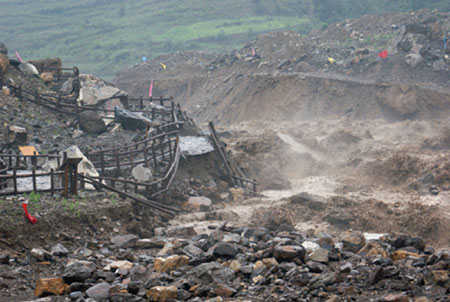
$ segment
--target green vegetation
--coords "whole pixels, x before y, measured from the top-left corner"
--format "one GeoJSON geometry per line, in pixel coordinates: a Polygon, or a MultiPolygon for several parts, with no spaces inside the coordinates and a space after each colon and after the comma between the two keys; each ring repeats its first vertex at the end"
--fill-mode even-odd
{"type": "Polygon", "coordinates": [[[80,216],[80,209],[78,201],[73,201],[69,200],[66,198],[65,197],[62,201],[63,206],[65,211],[68,212],[68,213],[78,217],[80,216]]]}
{"type": "Polygon", "coordinates": [[[40,210],[41,205],[40,200],[41,202],[41,194],[38,193],[33,191],[27,195],[28,194],[25,194],[25,198],[28,199],[28,205],[30,212],[40,210]]]}
{"type": "Polygon", "coordinates": [[[81,0],[77,1],[59,0],[12,1],[0,0],[0,27],[2,31],[1,39],[13,53],[17,49],[25,60],[49,57],[61,57],[65,66],[78,65],[83,72],[92,73],[111,79],[120,69],[140,62],[143,55],[151,58],[163,53],[185,50],[206,50],[220,52],[240,47],[260,33],[276,30],[294,30],[301,33],[306,33],[325,24],[346,18],[381,12],[413,10],[425,7],[436,8],[446,11],[450,10],[450,3],[446,0],[401,0],[397,1],[385,0],[237,0],[168,0],[164,1],[146,0],[123,1],[117,0],[81,0]]]}

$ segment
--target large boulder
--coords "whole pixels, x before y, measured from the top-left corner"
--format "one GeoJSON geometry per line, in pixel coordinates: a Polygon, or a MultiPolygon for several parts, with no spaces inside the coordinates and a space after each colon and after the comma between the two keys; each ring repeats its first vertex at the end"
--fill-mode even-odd
{"type": "Polygon", "coordinates": [[[140,182],[148,182],[152,180],[153,178],[153,176],[150,168],[146,167],[142,164],[140,164],[138,165],[132,169],[132,175],[134,179],[140,182]]]}
{"type": "Polygon", "coordinates": [[[39,76],[39,72],[35,66],[29,63],[22,63],[20,64],[19,65],[19,70],[25,74],[31,76],[39,76]]]}
{"type": "Polygon", "coordinates": [[[148,118],[144,117],[142,113],[133,112],[115,107],[115,120],[121,123],[122,127],[127,130],[143,130],[152,125],[152,121],[148,118]]]}
{"type": "MultiPolygon", "coordinates": [[[[73,145],[68,148],[60,153],[61,156],[66,152],[68,158],[82,158],[78,165],[78,173],[83,174],[89,176],[96,177],[100,176],[94,165],[87,158],[81,151],[77,146],[73,145]]],[[[42,166],[42,169],[49,171],[52,169],[57,170],[59,167],[56,159],[54,159],[49,161],[42,166]]],[[[94,186],[90,184],[85,184],[85,189],[90,190],[94,190],[94,186]]]]}
{"type": "Polygon", "coordinates": [[[80,129],[89,134],[95,134],[97,135],[102,133],[106,130],[106,126],[104,121],[103,120],[96,112],[92,111],[85,111],[87,112],[82,112],[80,115],[80,129]]]}
{"type": "Polygon", "coordinates": [[[103,104],[107,101],[127,97],[127,93],[119,89],[112,84],[92,75],[86,74],[80,75],[81,89],[81,93],[83,102],[88,105],[98,105],[103,104]]]}

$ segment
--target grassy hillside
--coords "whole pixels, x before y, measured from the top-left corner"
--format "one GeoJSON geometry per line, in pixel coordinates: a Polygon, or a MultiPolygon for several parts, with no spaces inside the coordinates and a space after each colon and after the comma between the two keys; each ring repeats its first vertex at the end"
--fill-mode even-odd
{"type": "Polygon", "coordinates": [[[280,29],[289,29],[305,33],[328,20],[324,8],[330,6],[323,0],[167,0],[163,1],[151,0],[81,0],[77,1],[61,0],[0,0],[0,41],[4,42],[11,51],[18,50],[25,60],[48,57],[61,57],[65,66],[78,65],[83,72],[93,73],[108,78],[124,67],[140,62],[143,55],[152,58],[162,53],[183,50],[206,50],[220,52],[240,47],[247,41],[260,33],[280,29]],[[321,19],[315,16],[315,12],[320,12],[321,19]]]}

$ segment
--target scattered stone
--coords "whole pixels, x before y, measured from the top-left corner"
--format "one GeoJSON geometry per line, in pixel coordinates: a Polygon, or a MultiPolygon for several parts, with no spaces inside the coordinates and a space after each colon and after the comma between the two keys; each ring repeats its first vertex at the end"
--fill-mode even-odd
{"type": "Polygon", "coordinates": [[[154,179],[150,168],[146,167],[142,164],[139,164],[132,169],[132,175],[135,180],[139,182],[148,182],[154,179]]]}
{"type": "Polygon", "coordinates": [[[109,264],[103,268],[104,271],[108,271],[120,269],[131,270],[134,264],[126,260],[118,260],[120,261],[115,261],[109,264]]]}
{"type": "Polygon", "coordinates": [[[237,291],[223,283],[219,284],[214,288],[213,293],[217,295],[218,296],[225,298],[228,298],[232,296],[236,293],[236,292],[237,291]]]}
{"type": "Polygon", "coordinates": [[[91,262],[83,261],[76,261],[72,262],[69,262],[69,263],[65,268],[63,276],[64,281],[69,284],[73,283],[74,282],[83,282],[87,279],[90,278],[95,269],[95,264],[91,262]]]}
{"type": "Polygon", "coordinates": [[[221,257],[221,256],[226,257],[234,257],[237,255],[238,251],[234,245],[229,243],[223,242],[221,242],[217,244],[217,245],[214,249],[214,255],[221,257]]]}
{"type": "Polygon", "coordinates": [[[154,262],[154,267],[155,271],[160,273],[163,272],[169,272],[178,269],[178,268],[188,264],[189,262],[189,257],[182,255],[173,255],[167,258],[156,258],[154,262]]]}
{"type": "Polygon", "coordinates": [[[305,255],[305,250],[303,247],[299,246],[277,246],[274,251],[274,256],[276,260],[280,262],[287,261],[292,261],[296,258],[300,259],[300,260],[304,261],[305,255]]]}
{"type": "Polygon", "coordinates": [[[328,263],[329,260],[328,255],[328,250],[327,250],[323,248],[318,248],[309,255],[309,258],[313,261],[324,263],[328,263]]]}
{"type": "Polygon", "coordinates": [[[8,264],[10,259],[10,256],[8,252],[4,251],[0,252],[0,264],[8,264]]]}
{"type": "Polygon", "coordinates": [[[353,232],[345,232],[345,233],[341,235],[343,246],[343,250],[346,251],[350,251],[355,253],[359,251],[360,249],[364,247],[365,243],[365,238],[362,232],[355,231],[353,232]]]}
{"type": "Polygon", "coordinates": [[[143,249],[161,248],[165,247],[164,246],[168,241],[166,237],[157,236],[149,239],[141,239],[137,240],[136,244],[136,248],[143,249]]]}
{"type": "Polygon", "coordinates": [[[34,248],[31,251],[31,255],[35,258],[40,261],[48,260],[52,258],[51,257],[50,253],[42,249],[34,248]]]}
{"type": "Polygon", "coordinates": [[[107,283],[99,283],[89,288],[86,292],[86,293],[88,297],[93,299],[96,301],[100,301],[109,297],[109,290],[111,286],[107,283]]]}
{"type": "Polygon", "coordinates": [[[131,234],[128,234],[124,235],[118,235],[111,238],[111,242],[115,247],[120,248],[128,248],[133,247],[136,245],[138,238],[136,235],[131,234]]]}
{"type": "Polygon", "coordinates": [[[34,294],[36,295],[34,296],[40,297],[50,295],[60,295],[64,294],[65,291],[68,286],[64,282],[62,278],[43,278],[38,280],[37,280],[34,294]]]}
{"type": "Polygon", "coordinates": [[[102,133],[106,130],[106,126],[104,121],[96,112],[92,111],[86,111],[81,113],[80,114],[80,129],[84,132],[90,134],[94,134],[98,135],[102,133]]]}
{"type": "Polygon", "coordinates": [[[69,253],[69,251],[61,244],[59,243],[52,247],[51,253],[52,255],[60,257],[64,257],[68,255],[69,253]]]}
{"type": "Polygon", "coordinates": [[[170,301],[176,299],[178,295],[178,291],[176,287],[174,286],[157,286],[152,288],[146,292],[146,297],[151,301],[163,302],[170,301]]]}

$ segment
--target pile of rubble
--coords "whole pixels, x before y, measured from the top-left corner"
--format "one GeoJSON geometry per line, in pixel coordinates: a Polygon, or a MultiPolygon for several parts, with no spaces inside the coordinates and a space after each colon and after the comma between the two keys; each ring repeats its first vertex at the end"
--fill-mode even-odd
{"type": "MultiPolygon", "coordinates": [[[[62,244],[56,244],[50,252],[34,247],[23,259],[3,252],[0,256],[0,288],[3,288],[4,297],[14,297],[19,289],[7,287],[10,279],[23,278],[30,283],[30,267],[35,270],[44,265],[51,265],[55,274],[36,279],[34,292],[37,297],[52,295],[69,297],[73,301],[257,301],[263,299],[269,301],[327,301],[362,300],[399,302],[408,301],[446,301],[450,292],[450,250],[444,249],[437,252],[426,246],[422,238],[369,234],[349,230],[336,239],[325,233],[320,233],[312,238],[294,231],[282,231],[272,232],[265,228],[228,227],[224,223],[207,234],[197,234],[184,227],[155,229],[155,237],[142,239],[130,234],[113,236],[109,242],[91,242],[88,247],[69,252],[62,244]]],[[[54,301],[46,298],[36,301],[54,301]]]]}

